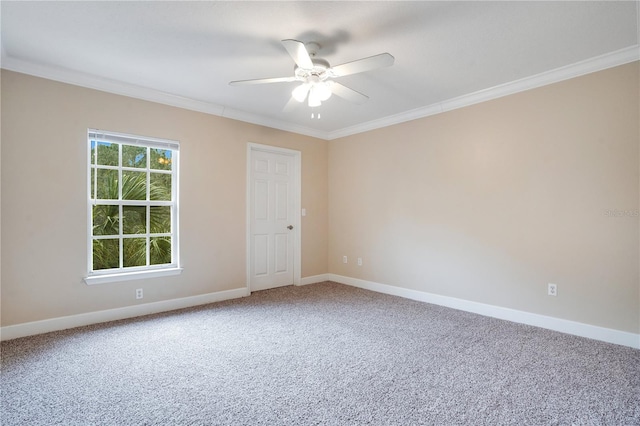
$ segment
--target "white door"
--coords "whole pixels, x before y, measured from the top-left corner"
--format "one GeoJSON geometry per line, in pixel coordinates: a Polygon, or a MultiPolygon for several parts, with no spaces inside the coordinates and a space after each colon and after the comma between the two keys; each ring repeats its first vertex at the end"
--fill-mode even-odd
{"type": "Polygon", "coordinates": [[[294,284],[294,254],[297,229],[295,192],[296,192],[296,167],[295,157],[284,153],[250,148],[249,157],[250,172],[249,193],[249,278],[250,291],[261,290],[294,284]]]}

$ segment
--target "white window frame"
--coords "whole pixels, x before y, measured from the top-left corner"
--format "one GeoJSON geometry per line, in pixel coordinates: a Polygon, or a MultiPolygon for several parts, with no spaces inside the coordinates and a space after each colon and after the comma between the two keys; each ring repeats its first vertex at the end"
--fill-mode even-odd
{"type": "Polygon", "coordinates": [[[87,275],[84,280],[88,284],[96,284],[181,274],[182,270],[180,266],[178,221],[179,205],[178,189],[179,171],[179,142],[175,141],[92,129],[87,130],[87,215],[88,220],[87,237],[87,275]],[[97,200],[97,187],[93,187],[96,199],[92,199],[92,186],[97,184],[91,180],[92,170],[100,169],[118,170],[118,182],[122,183],[122,171],[145,172],[147,177],[147,200],[122,200],[122,184],[118,185],[119,196],[117,200],[97,200]],[[119,218],[119,235],[93,236],[93,205],[104,204],[118,205],[120,211],[119,218]],[[119,267],[113,269],[93,270],[93,239],[112,239],[117,237],[120,247],[120,256],[119,267]],[[146,233],[132,235],[123,233],[122,211],[123,206],[147,206],[147,222],[146,233]],[[123,241],[128,238],[147,238],[147,266],[123,267],[123,241]],[[172,259],[170,264],[156,265],[149,265],[149,239],[158,236],[171,236],[171,253],[172,259]],[[92,165],[91,150],[92,141],[118,144],[119,156],[118,166],[101,166],[96,163],[92,165]],[[149,225],[149,210],[150,206],[168,206],[172,207],[171,226],[171,232],[164,234],[152,234],[149,225]],[[171,201],[163,201],[149,200],[149,187],[150,173],[163,173],[171,175],[171,201]],[[147,148],[147,164],[145,168],[136,168],[124,167],[122,163],[122,145],[131,145],[147,148]],[[164,171],[150,168],[150,151],[154,148],[172,151],[172,164],[171,171],[164,171]]]}

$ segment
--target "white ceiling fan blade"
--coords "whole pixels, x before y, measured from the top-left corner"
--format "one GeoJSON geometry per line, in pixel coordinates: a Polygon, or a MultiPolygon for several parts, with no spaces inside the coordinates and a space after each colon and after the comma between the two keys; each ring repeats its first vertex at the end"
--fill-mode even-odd
{"type": "Polygon", "coordinates": [[[331,85],[331,90],[333,94],[349,101],[359,104],[366,102],[370,98],[363,94],[332,80],[331,85]]]}
{"type": "Polygon", "coordinates": [[[393,65],[394,61],[394,57],[386,52],[381,54],[358,60],[342,64],[331,68],[331,74],[336,77],[340,77],[376,69],[393,65]]]}
{"type": "Polygon", "coordinates": [[[281,41],[287,51],[298,66],[299,67],[305,69],[312,69],[314,66],[311,59],[309,54],[303,42],[291,39],[287,39],[281,41]]]}
{"type": "Polygon", "coordinates": [[[282,77],[280,78],[269,78],[255,79],[247,80],[231,81],[228,85],[234,86],[247,85],[264,84],[268,83],[291,82],[298,80],[296,77],[282,77]]]}

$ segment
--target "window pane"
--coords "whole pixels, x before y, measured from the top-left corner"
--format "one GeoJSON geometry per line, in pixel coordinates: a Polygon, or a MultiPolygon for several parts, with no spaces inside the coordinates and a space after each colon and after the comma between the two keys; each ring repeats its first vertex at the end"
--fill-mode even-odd
{"type": "MultiPolygon", "coordinates": [[[[174,251],[173,243],[177,237],[176,231],[173,227],[173,215],[178,207],[171,190],[178,185],[177,167],[173,167],[173,162],[178,160],[177,151],[165,148],[172,145],[158,145],[156,140],[150,140],[147,146],[144,137],[96,132],[89,129],[89,194],[88,206],[92,229],[89,242],[93,249],[90,255],[91,271],[109,272],[120,271],[124,268],[153,269],[171,264],[174,251]]],[[[175,252],[177,258],[178,247],[175,252]]]]}
{"type": "Polygon", "coordinates": [[[123,241],[123,267],[146,266],[146,238],[125,238],[123,241]]]}
{"type": "Polygon", "coordinates": [[[119,267],[119,239],[98,239],[100,240],[93,239],[93,270],[110,269],[119,267]]]}
{"type": "Polygon", "coordinates": [[[151,155],[151,159],[150,168],[160,170],[172,170],[172,151],[163,149],[151,148],[150,151],[151,155]]]}
{"type": "Polygon", "coordinates": [[[146,206],[123,206],[123,234],[142,234],[146,233],[146,213],[147,209],[146,206]]]}
{"type": "Polygon", "coordinates": [[[171,206],[154,206],[150,208],[150,233],[171,233],[171,206]]]}
{"type": "Polygon", "coordinates": [[[125,200],[146,200],[146,180],[147,172],[122,171],[123,178],[122,199],[125,200]]]}
{"type": "Polygon", "coordinates": [[[119,166],[119,145],[114,143],[102,142],[98,142],[98,152],[97,165],[119,166]]]}
{"type": "Polygon", "coordinates": [[[95,205],[92,212],[93,222],[93,235],[119,235],[119,207],[116,205],[95,205]]]}
{"type": "Polygon", "coordinates": [[[118,191],[118,170],[97,169],[97,193],[98,199],[109,199],[111,200],[118,199],[119,196],[118,191]]]}
{"type": "Polygon", "coordinates": [[[122,145],[122,166],[125,167],[146,168],[147,164],[147,148],[145,147],[132,146],[128,145],[122,145]]]}
{"type": "Polygon", "coordinates": [[[91,155],[90,153],[90,164],[95,164],[95,157],[96,141],[92,140],[90,142],[91,155]]]}
{"type": "Polygon", "coordinates": [[[150,173],[150,200],[156,200],[171,201],[171,174],[155,173],[150,173]]]}
{"type": "Polygon", "coordinates": [[[150,239],[150,264],[153,265],[163,264],[167,264],[171,263],[171,237],[155,237],[150,239]]]}

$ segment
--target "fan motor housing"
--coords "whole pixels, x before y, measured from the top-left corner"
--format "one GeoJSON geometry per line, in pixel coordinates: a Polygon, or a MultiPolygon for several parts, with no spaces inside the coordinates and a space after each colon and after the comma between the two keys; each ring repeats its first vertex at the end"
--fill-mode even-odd
{"type": "Polygon", "coordinates": [[[325,80],[327,76],[325,74],[327,70],[330,66],[329,62],[323,59],[317,58],[312,58],[312,62],[314,67],[310,69],[305,69],[301,68],[296,65],[294,67],[294,74],[298,77],[303,79],[307,79],[312,76],[315,76],[321,80],[325,80]]]}

